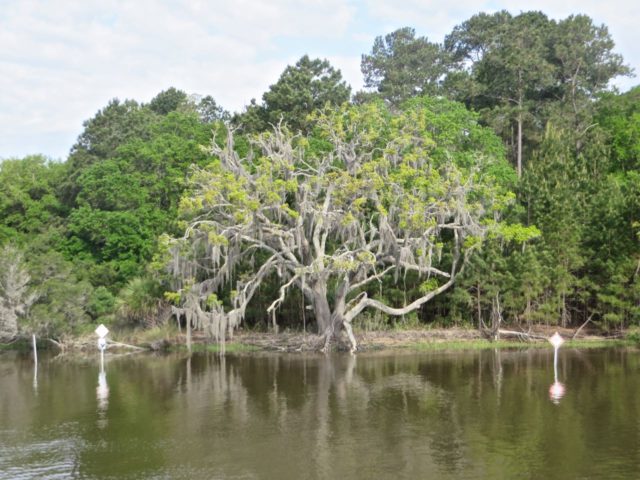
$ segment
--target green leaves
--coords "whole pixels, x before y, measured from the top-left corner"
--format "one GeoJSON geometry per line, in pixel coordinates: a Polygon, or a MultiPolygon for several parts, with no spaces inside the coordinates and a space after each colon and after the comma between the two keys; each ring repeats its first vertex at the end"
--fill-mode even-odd
{"type": "MultiPolygon", "coordinates": [[[[67,221],[68,236],[64,249],[67,255],[92,264],[87,270],[94,285],[105,285],[115,292],[134,276],[141,275],[154,254],[157,238],[161,233],[177,233],[178,201],[186,186],[186,172],[191,164],[205,165],[211,158],[199,147],[210,140],[210,126],[203,124],[194,110],[190,109],[185,93],[171,90],[162,93],[151,102],[154,108],[140,106],[134,102],[113,102],[88,123],[77,150],[72,154],[69,164],[74,195],[67,221]],[[103,154],[92,147],[104,141],[110,144],[108,154],[103,154]],[[131,130],[114,137],[112,133],[128,126],[131,130]],[[79,155],[87,159],[92,158],[87,164],[75,163],[79,155]]],[[[199,205],[183,205],[194,210],[199,205]]]]}
{"type": "Polygon", "coordinates": [[[58,197],[60,183],[65,174],[65,165],[50,162],[42,156],[30,156],[23,159],[8,159],[0,162],[0,244],[10,240],[21,243],[25,241],[31,236],[43,233],[52,226],[60,223],[64,210],[63,206],[58,197]]]}
{"type": "Polygon", "coordinates": [[[589,17],[582,15],[572,16],[560,21],[551,20],[541,12],[524,12],[516,16],[503,11],[490,15],[481,12],[455,28],[445,41],[446,48],[458,64],[458,70],[449,72],[445,83],[451,94],[481,112],[483,120],[502,136],[509,148],[509,154],[520,172],[541,140],[548,121],[574,131],[578,140],[590,128],[593,100],[606,89],[609,81],[619,75],[627,75],[630,69],[622,64],[622,58],[613,52],[613,43],[605,26],[596,27],[589,17]]]}
{"type": "Polygon", "coordinates": [[[246,130],[254,132],[267,131],[282,122],[293,131],[308,131],[310,123],[309,116],[313,112],[328,106],[337,106],[349,100],[351,89],[342,78],[341,72],[333,68],[327,60],[311,59],[305,54],[295,65],[286,68],[278,80],[262,97],[263,105],[258,105],[253,101],[244,114],[237,116],[235,122],[241,124],[246,130]]]}
{"type": "Polygon", "coordinates": [[[507,241],[512,241],[521,244],[541,236],[542,232],[535,226],[527,226],[517,223],[513,223],[511,224],[499,224],[497,231],[498,235],[503,239],[507,241]]]}
{"type": "MultiPolygon", "coordinates": [[[[174,259],[168,263],[178,285],[195,279],[191,291],[202,305],[207,305],[206,293],[214,290],[232,318],[244,315],[247,303],[258,287],[265,284],[268,272],[272,272],[271,292],[278,286],[279,296],[268,309],[270,313],[283,302],[290,287],[297,285],[323,309],[314,313],[321,330],[327,327],[329,309],[338,309],[335,314],[348,319],[369,305],[398,316],[403,309],[382,305],[389,297],[370,300],[365,295],[352,304],[347,297],[352,291],[362,292],[375,281],[387,284],[397,282],[400,275],[412,285],[410,312],[453,284],[463,259],[481,246],[488,228],[484,218],[489,213],[495,223],[507,198],[513,198],[508,175],[494,175],[508,169],[499,140],[478,124],[477,117],[458,104],[441,99],[419,98],[405,104],[400,111],[390,111],[382,102],[320,110],[309,118],[310,136],[295,136],[283,126],[252,138],[253,150],[244,158],[234,151],[232,132],[228,133],[224,144],[213,143],[211,153],[219,158],[206,168],[193,168],[190,194],[181,202],[188,225],[183,238],[190,249],[180,250],[181,240],[174,241],[174,259]]],[[[520,237],[533,236],[533,229],[521,228],[520,237]]]]}
{"type": "Polygon", "coordinates": [[[376,37],[370,54],[362,55],[361,70],[364,76],[365,87],[375,89],[381,97],[397,105],[408,99],[416,96],[435,95],[440,90],[440,82],[450,67],[448,57],[441,45],[431,42],[425,37],[416,38],[414,29],[406,27],[397,30],[383,37],[376,37]]]}

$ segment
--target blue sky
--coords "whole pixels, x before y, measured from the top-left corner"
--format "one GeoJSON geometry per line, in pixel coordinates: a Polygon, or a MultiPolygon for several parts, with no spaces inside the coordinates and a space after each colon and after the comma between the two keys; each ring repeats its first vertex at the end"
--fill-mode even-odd
{"type": "MultiPolygon", "coordinates": [[[[370,51],[374,38],[404,26],[414,27],[418,35],[440,42],[453,27],[479,12],[506,9],[515,14],[532,9],[532,3],[525,1],[473,1],[437,2],[426,0],[267,0],[202,1],[40,0],[0,0],[0,158],[21,157],[35,152],[63,160],[82,129],[82,122],[91,117],[112,98],[130,98],[146,102],[163,89],[173,86],[187,92],[213,96],[222,106],[232,111],[240,110],[253,98],[259,99],[268,86],[275,82],[284,68],[305,54],[328,59],[343,75],[355,90],[361,88],[360,55],[370,51]]],[[[534,7],[559,20],[573,13],[583,13],[608,26],[618,52],[624,56],[626,63],[640,73],[640,32],[637,23],[640,18],[640,1],[538,0],[534,7]]],[[[617,80],[616,84],[623,90],[640,83],[638,78],[617,80]]]]}

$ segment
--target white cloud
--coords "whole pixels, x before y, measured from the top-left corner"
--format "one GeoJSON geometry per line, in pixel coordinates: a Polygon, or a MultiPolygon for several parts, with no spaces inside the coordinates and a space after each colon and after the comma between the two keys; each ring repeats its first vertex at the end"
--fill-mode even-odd
{"type": "MultiPolygon", "coordinates": [[[[164,88],[174,86],[190,93],[211,94],[226,108],[239,111],[252,97],[258,98],[278,77],[284,68],[305,53],[330,60],[356,90],[361,87],[360,54],[369,50],[375,36],[385,34],[401,26],[414,26],[419,34],[439,42],[451,28],[482,9],[501,8],[497,2],[462,0],[445,5],[423,0],[407,0],[395,4],[386,0],[195,0],[156,1],[92,0],[4,0],[0,13],[0,157],[19,156],[35,151],[63,157],[71,146],[71,141],[81,130],[83,122],[114,97],[147,101],[164,88]]],[[[640,17],[640,6],[630,2],[605,2],[567,0],[561,3],[543,0],[535,6],[556,18],[581,11],[608,25],[620,51],[634,67],[640,64],[636,47],[639,39],[634,21],[640,17]]],[[[509,2],[508,8],[515,12],[531,8],[523,1],[509,2]]]]}
{"type": "MultiPolygon", "coordinates": [[[[4,73],[0,81],[0,157],[24,154],[16,143],[22,134],[26,138],[35,134],[48,138],[55,132],[79,131],[83,120],[91,116],[112,97],[133,98],[146,101],[163,89],[172,86],[192,92],[211,94],[226,108],[239,109],[253,97],[259,97],[286,66],[277,49],[276,41],[285,38],[337,38],[346,33],[354,9],[342,1],[244,0],[214,2],[194,1],[159,2],[148,0],[132,2],[112,0],[98,2],[14,0],[5,3],[0,19],[0,65],[4,73]]],[[[56,151],[54,155],[62,156],[66,152],[56,151]]]]}

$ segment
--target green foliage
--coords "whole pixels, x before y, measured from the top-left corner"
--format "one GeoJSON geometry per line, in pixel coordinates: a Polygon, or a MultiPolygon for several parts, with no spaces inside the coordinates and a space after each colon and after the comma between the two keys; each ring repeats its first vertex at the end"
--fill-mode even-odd
{"type": "Polygon", "coordinates": [[[541,231],[535,226],[524,226],[518,223],[514,223],[510,224],[501,224],[497,230],[498,236],[507,241],[513,241],[519,244],[526,242],[535,238],[540,237],[541,231]]]}
{"type": "Polygon", "coordinates": [[[115,311],[116,303],[116,298],[106,287],[100,286],[91,293],[87,306],[87,311],[95,321],[103,317],[111,314],[115,311]]]}
{"type": "Polygon", "coordinates": [[[365,87],[376,89],[380,96],[394,104],[399,104],[408,99],[415,96],[435,95],[439,90],[440,82],[449,68],[448,58],[440,45],[428,41],[426,37],[415,37],[415,29],[406,27],[397,30],[383,37],[376,37],[370,54],[362,56],[361,69],[364,76],[365,87]]]}
{"type": "Polygon", "coordinates": [[[74,271],[73,265],[56,252],[49,251],[44,254],[31,257],[29,263],[29,269],[32,280],[32,287],[37,295],[37,301],[30,310],[25,324],[28,330],[36,333],[40,336],[57,338],[61,336],[74,334],[81,328],[90,321],[89,310],[89,304],[93,290],[91,284],[85,280],[80,279],[74,271]]]}
{"type": "Polygon", "coordinates": [[[58,191],[60,183],[65,174],[63,165],[50,162],[43,156],[30,156],[23,159],[8,159],[0,162],[0,244],[10,241],[23,243],[31,236],[44,233],[47,229],[60,223],[63,212],[63,208],[58,196],[58,191]]]}
{"type": "MultiPolygon", "coordinates": [[[[74,180],[83,168],[97,161],[115,156],[119,146],[135,138],[148,138],[149,128],[156,118],[152,111],[144,108],[139,104],[132,100],[121,101],[115,98],[104,108],[97,112],[95,116],[84,123],[84,129],[71,151],[68,161],[70,179],[74,180]]],[[[69,189],[71,195],[76,194],[70,184],[69,189]]],[[[67,200],[72,201],[73,197],[67,200]]]]}
{"type": "Polygon", "coordinates": [[[149,102],[149,109],[160,115],[166,115],[169,113],[177,110],[186,103],[188,98],[186,93],[171,86],[170,88],[160,93],[149,102]]]}
{"type": "MultiPolygon", "coordinates": [[[[307,298],[326,297],[326,311],[313,310],[315,321],[322,330],[323,314],[345,303],[346,317],[358,297],[346,297],[351,286],[362,294],[361,285],[375,301],[371,305],[407,305],[417,298],[425,301],[449,287],[461,261],[479,248],[488,228],[500,224],[500,212],[515,198],[510,189],[516,180],[504,157],[500,139],[478,124],[477,118],[462,105],[440,98],[414,98],[397,111],[390,110],[383,102],[324,109],[309,117],[311,136],[294,136],[285,127],[256,137],[252,154],[244,159],[217,143],[212,149],[220,160],[192,172],[193,192],[181,200],[181,210],[188,223],[185,233],[171,243],[175,257],[169,263],[178,285],[194,281],[189,291],[196,294],[199,307],[227,307],[234,317],[244,314],[247,291],[266,284],[262,267],[276,270],[267,288],[284,298],[287,290],[297,279],[307,298]],[[375,272],[394,269],[394,274],[378,279],[375,272]],[[210,288],[218,294],[213,305],[206,299],[210,288]],[[377,282],[384,287],[377,293],[377,282]]],[[[405,320],[416,309],[420,302],[404,313],[405,320]]],[[[183,299],[172,294],[171,300],[183,299]]]]}
{"type": "Polygon", "coordinates": [[[606,28],[593,25],[592,20],[584,15],[574,15],[558,22],[539,12],[524,12],[516,16],[502,11],[489,15],[481,12],[455,28],[445,41],[445,47],[459,67],[448,74],[445,83],[450,94],[482,112],[483,119],[501,135],[510,149],[510,156],[520,164],[529,156],[542,140],[546,123],[551,120],[558,126],[573,130],[578,138],[590,128],[593,99],[606,90],[610,79],[630,72],[618,54],[613,53],[613,43],[606,28]]]}
{"type": "MultiPolygon", "coordinates": [[[[209,214],[222,198],[234,205],[229,217],[237,225],[247,225],[266,206],[276,213],[275,227],[306,221],[296,196],[308,185],[312,192],[333,185],[339,213],[335,224],[343,236],[327,241],[327,253],[338,251],[357,228],[378,228],[376,218],[392,218],[402,236],[433,230],[429,248],[415,249],[415,256],[432,258],[449,268],[453,257],[451,230],[437,230],[433,212],[465,207],[488,235],[468,232],[460,248],[473,252],[453,291],[421,309],[417,318],[451,324],[487,321],[498,297],[505,322],[580,324],[589,317],[606,329],[640,325],[638,269],[640,256],[640,86],[624,94],[609,91],[610,79],[631,73],[615,49],[608,30],[581,14],[554,21],[541,12],[500,13],[478,13],[453,29],[441,46],[405,27],[376,38],[371,51],[361,57],[367,92],[359,92],[349,106],[350,89],[329,62],[305,56],[284,71],[261,99],[233,118],[248,132],[267,132],[261,139],[274,139],[272,126],[284,121],[286,135],[302,132],[291,144],[298,158],[293,164],[256,153],[257,136],[235,136],[232,148],[240,159],[251,158],[246,167],[256,184],[233,175],[203,149],[215,129],[217,147],[227,140],[220,127],[232,117],[210,96],[190,95],[170,87],[145,104],[114,99],[87,121],[66,162],[55,163],[40,155],[0,162],[0,248],[10,244],[23,254],[24,270],[30,278],[24,295],[33,295],[34,302],[20,317],[20,328],[52,336],[74,334],[94,322],[120,315],[125,323],[151,324],[168,301],[180,305],[184,300],[173,285],[161,285],[174,238],[186,227],[178,211],[187,218],[209,214]],[[332,154],[332,165],[312,182],[293,174],[302,164],[314,166],[332,154]],[[505,154],[524,165],[521,179],[504,159],[505,154]],[[462,184],[475,186],[460,199],[451,193],[462,184]],[[349,165],[350,155],[367,161],[349,165]],[[448,96],[465,104],[423,94],[448,96]],[[346,147],[335,152],[336,138],[346,147]]],[[[371,297],[399,305],[443,283],[411,272],[386,276],[364,289],[371,297]]],[[[325,263],[345,276],[377,263],[372,251],[360,251],[325,263]]],[[[212,247],[227,251],[234,242],[214,228],[202,227],[187,240],[207,237],[198,254],[212,247]]],[[[306,302],[296,293],[286,298],[281,317],[295,326],[306,302]]],[[[229,284],[202,304],[209,309],[232,304],[229,284]]],[[[257,255],[233,265],[240,277],[267,258],[257,255]]],[[[278,296],[280,278],[274,274],[260,288],[264,298],[278,296]]],[[[250,317],[262,322],[268,303],[261,298],[248,309],[250,317]]],[[[372,326],[386,324],[385,317],[368,318],[372,326]]]]}
{"type": "Polygon", "coordinates": [[[247,108],[245,113],[237,117],[235,121],[243,126],[246,130],[256,132],[270,130],[272,125],[276,125],[282,121],[293,131],[307,131],[309,124],[308,116],[315,110],[323,108],[327,105],[339,105],[349,100],[351,89],[342,78],[341,72],[333,68],[327,60],[311,59],[305,54],[294,66],[287,66],[276,83],[270,86],[269,90],[262,96],[263,104],[258,106],[254,100],[247,108]]]}
{"type": "Polygon", "coordinates": [[[66,242],[66,252],[70,257],[90,262],[89,274],[93,284],[107,286],[114,292],[132,278],[143,273],[146,264],[152,259],[156,246],[156,239],[162,232],[175,233],[178,200],[185,187],[186,172],[191,164],[205,164],[209,159],[200,147],[209,140],[209,127],[203,124],[195,113],[172,111],[147,126],[147,136],[128,139],[116,149],[117,154],[87,166],[78,172],[74,186],[76,193],[74,206],[68,217],[68,238],[66,242]]]}
{"type": "Polygon", "coordinates": [[[598,103],[594,119],[607,135],[607,142],[610,148],[610,156],[607,162],[611,171],[621,171],[626,172],[640,168],[640,85],[621,95],[611,93],[604,95],[598,103]]]}
{"type": "Polygon", "coordinates": [[[629,330],[625,338],[630,341],[637,344],[640,344],[640,328],[636,327],[629,330]]]}
{"type": "Polygon", "coordinates": [[[194,102],[196,111],[200,117],[200,121],[206,124],[223,121],[228,121],[231,119],[231,115],[223,107],[219,105],[211,95],[203,96],[191,95],[190,100],[194,102]]]}
{"type": "Polygon", "coordinates": [[[162,287],[155,279],[147,277],[137,277],[130,280],[121,290],[118,295],[116,302],[116,307],[119,315],[128,325],[137,325],[152,326],[157,324],[159,311],[162,307],[162,287]]]}

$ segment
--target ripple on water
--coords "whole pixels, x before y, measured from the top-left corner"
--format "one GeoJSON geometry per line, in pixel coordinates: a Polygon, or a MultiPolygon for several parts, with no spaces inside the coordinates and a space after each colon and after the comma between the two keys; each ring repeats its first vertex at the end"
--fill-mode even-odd
{"type": "Polygon", "coordinates": [[[81,449],[82,440],[75,436],[38,441],[24,434],[4,430],[0,432],[0,439],[12,438],[13,442],[6,442],[10,446],[0,449],[0,479],[18,480],[39,478],[54,479],[72,478],[77,475],[78,463],[78,453],[81,449]]]}

